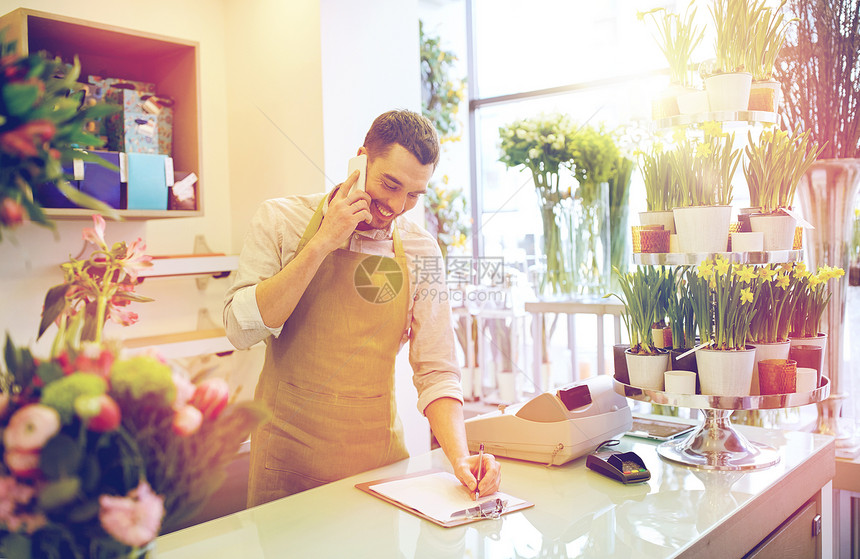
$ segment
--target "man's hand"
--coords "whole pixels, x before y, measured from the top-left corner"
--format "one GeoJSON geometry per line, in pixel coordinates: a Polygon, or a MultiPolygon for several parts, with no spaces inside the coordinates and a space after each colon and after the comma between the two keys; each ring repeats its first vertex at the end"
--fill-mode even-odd
{"type": "Polygon", "coordinates": [[[480,481],[476,480],[479,469],[479,455],[473,455],[469,456],[454,464],[452,464],[455,476],[469,489],[470,494],[474,494],[476,486],[480,496],[485,496],[494,493],[499,489],[501,478],[501,465],[498,463],[493,455],[485,452],[482,457],[482,462],[480,470],[481,474],[480,481]]]}
{"type": "Polygon", "coordinates": [[[365,221],[369,222],[372,218],[369,208],[371,197],[365,192],[358,190],[350,192],[360,173],[356,171],[350,175],[346,181],[338,186],[330,201],[319,230],[314,238],[330,252],[338,248],[345,243],[360,222],[365,221]]]}

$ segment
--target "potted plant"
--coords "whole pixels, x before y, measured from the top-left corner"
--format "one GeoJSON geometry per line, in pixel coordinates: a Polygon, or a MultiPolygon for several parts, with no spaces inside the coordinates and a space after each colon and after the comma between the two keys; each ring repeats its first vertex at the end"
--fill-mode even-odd
{"type": "Polygon", "coordinates": [[[617,268],[624,274],[627,270],[630,251],[627,232],[629,224],[629,198],[630,184],[634,167],[634,160],[623,154],[620,155],[616,164],[616,171],[609,180],[609,217],[610,229],[609,234],[611,267],[617,268]]]}
{"type": "Polygon", "coordinates": [[[668,12],[664,7],[636,14],[641,21],[649,15],[656,26],[658,34],[655,38],[668,63],[670,72],[670,87],[655,103],[653,114],[654,119],[669,117],[679,114],[693,114],[707,111],[707,98],[704,93],[693,87],[693,75],[691,64],[692,53],[704,37],[704,26],[694,26],[696,9],[691,1],[683,16],[668,12]]]}
{"type": "Polygon", "coordinates": [[[696,357],[702,394],[734,396],[749,395],[755,354],[755,349],[747,345],[747,338],[750,325],[756,314],[756,300],[759,294],[753,281],[756,272],[750,267],[734,267],[732,263],[722,256],[702,261],[698,267],[690,269],[687,277],[702,348],[697,350],[696,357]]]}
{"type": "Polygon", "coordinates": [[[796,300],[791,319],[789,336],[792,345],[818,345],[824,349],[828,337],[822,331],[822,321],[823,315],[831,300],[833,289],[828,283],[832,280],[838,280],[844,276],[844,269],[826,266],[820,266],[815,274],[811,274],[804,263],[798,263],[793,270],[793,277],[796,281],[796,300]]]}
{"type": "Polygon", "coordinates": [[[669,299],[667,313],[669,317],[672,334],[672,348],[670,352],[670,369],[697,371],[696,358],[694,353],[681,357],[696,345],[696,324],[689,282],[685,276],[689,269],[679,268],[674,277],[674,288],[669,299]]]}
{"type": "Polygon", "coordinates": [[[750,345],[756,348],[756,353],[751,384],[751,394],[758,394],[759,383],[758,376],[758,362],[767,359],[788,359],[790,348],[789,334],[795,305],[797,300],[796,291],[797,282],[793,275],[793,264],[763,266],[758,269],[757,276],[752,281],[756,283],[759,294],[756,303],[756,313],[750,325],[748,340],[750,345]]]}
{"type": "Polygon", "coordinates": [[[673,182],[675,178],[671,161],[672,153],[665,150],[662,143],[656,142],[649,152],[639,152],[639,168],[645,186],[646,200],[646,211],[639,213],[640,225],[661,225],[672,234],[676,233],[674,217],[672,210],[675,205],[673,182]]]}
{"type": "Polygon", "coordinates": [[[522,167],[530,172],[536,189],[543,228],[543,255],[545,268],[538,273],[539,278],[536,290],[539,297],[557,298],[569,296],[574,290],[572,255],[571,245],[573,233],[570,189],[561,183],[560,174],[570,170],[573,154],[573,145],[571,141],[577,130],[568,117],[559,113],[530,118],[520,119],[500,128],[500,159],[508,168],[522,167]]]}
{"type": "Polygon", "coordinates": [[[765,4],[747,0],[715,0],[710,8],[716,34],[715,43],[715,52],[716,58],[713,68],[705,68],[705,86],[711,111],[740,111],[748,108],[752,75],[747,65],[747,50],[753,41],[755,25],[765,4]]]}
{"type": "Polygon", "coordinates": [[[664,268],[640,267],[634,271],[622,275],[616,268],[621,294],[612,293],[605,296],[614,296],[622,302],[624,309],[622,316],[628,332],[630,347],[625,353],[630,385],[655,390],[663,390],[663,373],[669,368],[668,353],[655,347],[652,337],[652,325],[655,323],[659,305],[659,294],[666,289],[665,284],[672,282],[670,273],[664,268]]]}
{"type": "Polygon", "coordinates": [[[766,7],[760,12],[752,30],[753,36],[753,41],[749,50],[746,66],[752,74],[752,80],[749,103],[749,109],[777,112],[781,98],[781,83],[773,78],[774,66],[789,29],[789,24],[798,19],[786,19],[783,9],[788,0],[783,0],[777,8],[766,7]]]}
{"type": "Polygon", "coordinates": [[[601,297],[608,292],[611,272],[609,228],[609,181],[618,171],[617,165],[620,153],[612,133],[602,125],[582,125],[571,138],[572,169],[578,184],[573,196],[573,218],[574,244],[573,278],[576,294],[601,297]]]}
{"type": "Polygon", "coordinates": [[[796,222],[795,217],[786,211],[792,207],[797,186],[801,178],[815,161],[822,150],[815,141],[810,141],[810,131],[791,134],[784,130],[763,130],[757,142],[753,141],[752,134],[748,133],[749,142],[745,150],[747,157],[743,168],[750,194],[751,205],[759,207],[760,213],[750,215],[750,227],[753,232],[762,232],[764,239],[764,250],[790,250],[793,245],[796,222]]]}
{"type": "Polygon", "coordinates": [[[729,228],[731,218],[732,178],[740,161],[742,150],[733,149],[734,134],[729,135],[722,132],[718,124],[711,122],[703,124],[704,138],[698,142],[685,137],[673,151],[671,161],[676,179],[676,206],[673,210],[680,252],[687,253],[706,253],[725,252],[727,248],[729,228]]]}

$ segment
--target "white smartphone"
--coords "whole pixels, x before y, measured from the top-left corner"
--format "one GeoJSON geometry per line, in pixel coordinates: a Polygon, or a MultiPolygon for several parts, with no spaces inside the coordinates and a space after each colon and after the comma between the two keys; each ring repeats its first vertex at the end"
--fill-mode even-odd
{"type": "Polygon", "coordinates": [[[356,182],[353,186],[353,189],[358,189],[365,192],[367,160],[367,154],[361,154],[354,157],[349,160],[347,177],[351,176],[355,170],[359,170],[359,176],[356,182]]]}

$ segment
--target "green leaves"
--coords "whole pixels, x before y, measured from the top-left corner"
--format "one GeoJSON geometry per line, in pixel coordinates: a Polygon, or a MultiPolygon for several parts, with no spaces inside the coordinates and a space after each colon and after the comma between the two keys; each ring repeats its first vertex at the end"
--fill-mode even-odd
{"type": "Polygon", "coordinates": [[[16,117],[24,115],[31,109],[38,99],[39,91],[38,86],[27,83],[10,83],[3,86],[2,91],[3,101],[10,116],[16,117]]]}

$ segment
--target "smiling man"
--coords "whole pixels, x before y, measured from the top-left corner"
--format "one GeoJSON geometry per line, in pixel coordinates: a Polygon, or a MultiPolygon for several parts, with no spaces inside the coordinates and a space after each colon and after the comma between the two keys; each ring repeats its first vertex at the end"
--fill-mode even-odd
{"type": "Polygon", "coordinates": [[[273,410],[273,420],[252,434],[248,506],[254,506],[408,457],[394,399],[394,364],[397,353],[407,340],[418,402],[458,479],[470,490],[485,495],[498,490],[501,466],[485,452],[478,484],[478,456],[469,456],[464,429],[459,371],[455,357],[451,313],[442,275],[415,273],[430,261],[441,262],[441,252],[432,236],[403,215],[420,201],[439,159],[439,141],[432,123],[419,114],[399,109],[377,116],[357,153],[367,155],[366,192],[351,189],[359,176],[357,171],[329,193],[267,200],[254,216],[239,260],[239,269],[225,299],[224,319],[229,339],[239,349],[266,341],[266,358],[254,396],[273,410]]]}

